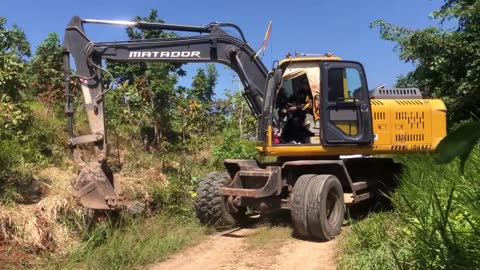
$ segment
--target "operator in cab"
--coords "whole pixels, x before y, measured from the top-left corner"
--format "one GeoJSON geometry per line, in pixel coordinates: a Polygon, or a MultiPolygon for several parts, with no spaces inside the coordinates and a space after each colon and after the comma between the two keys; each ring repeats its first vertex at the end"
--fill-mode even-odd
{"type": "Polygon", "coordinates": [[[277,107],[282,108],[279,113],[281,118],[286,118],[284,127],[282,129],[280,140],[282,143],[291,144],[296,144],[307,143],[310,136],[314,135],[305,125],[306,114],[313,114],[313,105],[310,87],[307,77],[304,75],[296,80],[293,94],[287,99],[279,95],[277,99],[277,107]]]}

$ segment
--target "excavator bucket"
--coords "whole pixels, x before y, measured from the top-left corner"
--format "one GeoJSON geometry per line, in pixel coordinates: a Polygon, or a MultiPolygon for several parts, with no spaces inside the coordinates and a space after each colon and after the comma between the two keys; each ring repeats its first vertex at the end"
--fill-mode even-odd
{"type": "Polygon", "coordinates": [[[80,171],[73,185],[73,196],[78,199],[81,205],[87,208],[101,210],[126,210],[132,213],[138,213],[142,212],[144,208],[144,204],[130,201],[123,195],[116,192],[115,188],[115,184],[107,167],[102,165],[97,162],[89,162],[80,167],[80,171]],[[108,174],[111,177],[107,177],[108,174]]]}

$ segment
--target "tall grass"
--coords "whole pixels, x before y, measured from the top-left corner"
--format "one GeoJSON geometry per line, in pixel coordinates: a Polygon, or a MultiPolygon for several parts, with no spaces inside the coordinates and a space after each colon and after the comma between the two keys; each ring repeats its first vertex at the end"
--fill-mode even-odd
{"type": "Polygon", "coordinates": [[[424,155],[405,156],[400,159],[406,167],[398,188],[392,198],[395,208],[392,212],[373,214],[367,219],[354,224],[349,234],[342,241],[344,251],[340,263],[340,269],[480,269],[480,154],[477,146],[466,165],[464,175],[460,173],[458,162],[445,165],[436,165],[430,156],[424,155]]]}
{"type": "Polygon", "coordinates": [[[58,269],[130,269],[165,259],[170,255],[201,240],[210,230],[200,225],[196,219],[191,200],[191,195],[198,177],[210,168],[200,163],[195,163],[196,157],[179,152],[173,153],[151,153],[131,150],[125,158],[125,162],[122,169],[123,177],[122,188],[127,192],[137,190],[142,192],[129,194],[130,198],[140,199],[146,203],[146,212],[140,217],[111,213],[96,219],[89,224],[82,224],[78,227],[81,240],[78,246],[69,250],[66,256],[59,256],[54,254],[46,258],[43,268],[58,269]]]}
{"type": "Polygon", "coordinates": [[[123,219],[122,222],[105,222],[103,226],[99,226],[86,234],[87,238],[80,246],[70,251],[66,259],[55,260],[52,257],[44,268],[53,269],[129,269],[162,260],[173,253],[199,241],[206,235],[207,229],[199,224],[193,217],[172,216],[163,214],[155,216],[152,218],[123,219]]]}

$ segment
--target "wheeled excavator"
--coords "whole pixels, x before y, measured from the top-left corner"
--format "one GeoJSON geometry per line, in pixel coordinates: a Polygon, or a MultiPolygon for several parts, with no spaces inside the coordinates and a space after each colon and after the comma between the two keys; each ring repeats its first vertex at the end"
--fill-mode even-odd
{"type": "Polygon", "coordinates": [[[347,61],[329,53],[320,55],[304,54],[289,55],[268,70],[248,43],[241,29],[232,23],[211,23],[205,26],[196,26],[137,21],[136,22],[86,19],[73,17],[67,27],[64,38],[65,108],[68,121],[69,144],[79,171],[77,179],[73,182],[73,196],[86,208],[111,210],[126,209],[133,211],[142,205],[130,201],[118,192],[116,182],[107,165],[107,139],[105,125],[105,91],[102,81],[104,70],[101,66],[103,60],[118,62],[171,62],[175,63],[214,62],[226,65],[236,72],[244,88],[243,94],[252,112],[258,119],[257,149],[262,155],[276,157],[276,161],[266,162],[251,160],[226,159],[224,172],[212,172],[200,180],[195,201],[197,215],[201,222],[210,225],[232,225],[250,213],[263,213],[282,208],[290,209],[294,230],[299,237],[327,240],[334,238],[340,231],[344,218],[346,204],[354,204],[372,197],[384,179],[390,177],[396,166],[392,158],[378,157],[377,154],[398,154],[433,151],[446,133],[446,107],[440,99],[424,99],[417,88],[376,88],[370,92],[362,63],[347,61]],[[84,30],[84,24],[114,25],[133,28],[184,32],[185,36],[110,42],[92,42],[84,30]],[[73,97],[69,82],[78,77],[91,133],[74,137],[73,126],[73,97]],[[88,145],[94,146],[94,158],[87,159],[83,149],[88,145]],[[76,74],[71,74],[70,57],[75,63],[76,74]],[[236,31],[237,35],[230,34],[226,28],[236,31]]]}

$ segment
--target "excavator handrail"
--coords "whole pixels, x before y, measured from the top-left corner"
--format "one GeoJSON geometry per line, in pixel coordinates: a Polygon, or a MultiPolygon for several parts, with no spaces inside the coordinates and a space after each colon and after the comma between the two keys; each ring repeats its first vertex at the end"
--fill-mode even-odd
{"type": "Polygon", "coordinates": [[[220,22],[212,22],[204,26],[183,25],[179,24],[171,24],[155,22],[139,21],[128,21],[110,20],[88,19],[82,19],[82,24],[88,23],[91,24],[102,24],[111,25],[124,26],[128,28],[134,27],[135,28],[148,30],[149,29],[155,29],[186,32],[211,33],[223,27],[229,27],[233,28],[237,30],[242,40],[246,43],[247,41],[240,27],[232,23],[220,22]]]}

